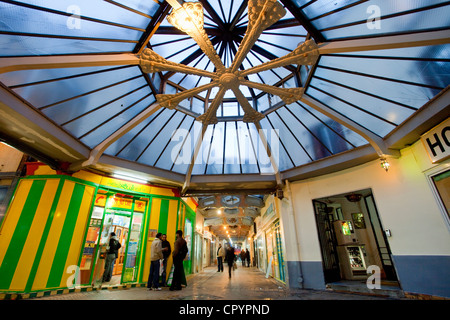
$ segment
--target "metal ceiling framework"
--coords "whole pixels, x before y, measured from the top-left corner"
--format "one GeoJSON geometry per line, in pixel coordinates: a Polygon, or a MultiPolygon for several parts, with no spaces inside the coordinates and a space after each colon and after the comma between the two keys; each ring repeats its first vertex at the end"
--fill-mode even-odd
{"type": "MultiPolygon", "coordinates": [[[[415,141],[419,135],[448,117],[449,49],[449,1],[409,1],[402,4],[382,4],[378,1],[349,1],[335,5],[326,0],[280,1],[288,14],[265,29],[247,52],[238,68],[244,77],[240,83],[257,83],[242,91],[251,108],[263,116],[259,122],[243,122],[245,111],[236,96],[226,95],[218,105],[217,122],[202,126],[196,119],[208,110],[217,93],[210,89],[204,93],[198,92],[168,110],[157,99],[158,94],[175,95],[209,84],[204,75],[216,72],[217,68],[191,38],[167,23],[165,19],[172,9],[168,2],[104,1],[79,1],[80,12],[68,12],[69,1],[1,1],[0,50],[0,139],[55,167],[73,170],[84,168],[112,174],[118,168],[131,175],[140,175],[155,183],[179,187],[185,195],[200,196],[209,193],[245,193],[262,194],[275,190],[285,179],[296,180],[345,169],[383,156],[398,156],[398,150],[415,141]],[[248,70],[269,64],[293,51],[298,44],[310,39],[317,43],[318,61],[312,66],[290,63],[271,70],[250,74],[248,70]],[[164,59],[178,65],[204,71],[203,75],[181,75],[177,70],[145,72],[141,61],[146,49],[151,49],[164,59]],[[287,103],[266,90],[270,86],[285,90],[302,87],[304,91],[297,101],[287,103]],[[367,7],[374,5],[383,8],[378,19],[383,28],[368,29],[367,7]],[[269,136],[260,133],[277,131],[279,161],[270,156],[274,146],[269,136]],[[177,164],[169,158],[172,151],[180,160],[186,152],[190,154],[188,163],[177,164]],[[208,159],[221,156],[219,163],[196,163],[203,156],[208,159]],[[67,19],[82,23],[82,29],[68,29],[67,19]],[[258,158],[261,152],[270,162],[268,170],[258,158]],[[185,134],[174,139],[176,130],[184,130],[185,134]],[[239,164],[228,164],[230,154],[239,164]]],[[[247,12],[249,1],[202,1],[205,20],[204,30],[224,66],[229,68],[244,41],[250,17],[247,12]]]]}

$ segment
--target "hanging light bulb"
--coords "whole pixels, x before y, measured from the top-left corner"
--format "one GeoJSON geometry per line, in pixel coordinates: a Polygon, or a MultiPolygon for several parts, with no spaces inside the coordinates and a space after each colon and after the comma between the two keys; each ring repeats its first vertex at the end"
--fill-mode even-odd
{"type": "Polygon", "coordinates": [[[379,159],[381,160],[381,167],[387,172],[389,170],[390,166],[389,162],[384,158],[379,159]]]}

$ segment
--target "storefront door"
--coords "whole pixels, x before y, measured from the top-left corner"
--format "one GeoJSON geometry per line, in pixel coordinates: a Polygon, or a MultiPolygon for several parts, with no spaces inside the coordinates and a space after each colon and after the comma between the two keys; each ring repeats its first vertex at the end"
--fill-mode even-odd
{"type": "Polygon", "coordinates": [[[130,196],[126,196],[110,193],[104,193],[97,196],[90,223],[80,266],[81,284],[92,284],[97,287],[101,285],[105,266],[105,258],[111,232],[114,232],[121,246],[114,264],[111,284],[119,284],[125,282],[133,282],[137,281],[137,277],[141,247],[141,241],[143,226],[143,219],[145,210],[147,206],[147,201],[143,200],[138,200],[130,196]]]}

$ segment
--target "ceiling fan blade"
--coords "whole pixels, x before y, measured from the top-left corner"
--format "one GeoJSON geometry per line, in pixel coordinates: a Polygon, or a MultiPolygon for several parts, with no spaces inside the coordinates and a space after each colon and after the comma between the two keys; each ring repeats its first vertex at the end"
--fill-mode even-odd
{"type": "Polygon", "coordinates": [[[196,118],[196,120],[201,122],[206,125],[219,123],[216,115],[217,111],[217,109],[220,105],[227,89],[221,86],[218,92],[205,113],[200,116],[196,118]]]}
{"type": "Polygon", "coordinates": [[[318,45],[312,40],[307,40],[301,44],[294,50],[290,53],[284,56],[259,65],[240,72],[239,75],[244,77],[250,74],[253,74],[276,68],[294,64],[299,65],[311,65],[315,64],[319,56],[318,45]]]}
{"type": "Polygon", "coordinates": [[[145,73],[151,73],[163,71],[171,71],[211,78],[214,79],[217,77],[214,73],[204,70],[199,69],[185,65],[177,63],[172,62],[162,57],[152,50],[147,48],[142,53],[140,56],[140,65],[145,73]]]}
{"type": "Polygon", "coordinates": [[[290,89],[281,88],[265,84],[258,83],[245,80],[241,80],[240,82],[242,86],[243,85],[256,89],[275,95],[279,96],[286,104],[290,104],[296,101],[300,100],[304,92],[304,87],[296,88],[288,88],[290,89]]]}
{"type": "Polygon", "coordinates": [[[219,73],[225,72],[225,67],[208,37],[203,27],[203,5],[199,2],[185,2],[183,5],[176,8],[174,7],[171,14],[167,18],[168,22],[178,29],[192,37],[202,50],[208,57],[214,65],[219,73]]]}
{"type": "Polygon", "coordinates": [[[267,0],[263,1],[259,0],[248,0],[248,15],[249,21],[245,35],[234,58],[233,62],[230,68],[231,73],[237,71],[245,58],[263,31],[283,17],[286,13],[286,11],[280,3],[276,0],[267,0]]]}
{"type": "Polygon", "coordinates": [[[264,118],[263,114],[255,110],[250,104],[247,99],[242,93],[239,88],[239,85],[234,85],[230,88],[234,93],[238,101],[245,113],[243,118],[243,122],[256,122],[264,118]]]}
{"type": "Polygon", "coordinates": [[[180,102],[191,97],[192,97],[201,92],[212,88],[219,85],[218,81],[213,81],[210,83],[202,86],[187,90],[174,94],[156,94],[156,98],[160,105],[164,107],[169,109],[173,109],[178,106],[180,102]]]}

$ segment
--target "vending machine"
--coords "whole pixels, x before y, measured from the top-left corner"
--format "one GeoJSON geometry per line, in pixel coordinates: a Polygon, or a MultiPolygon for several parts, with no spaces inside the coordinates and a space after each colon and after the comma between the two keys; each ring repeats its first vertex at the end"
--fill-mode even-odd
{"type": "Polygon", "coordinates": [[[358,241],[357,237],[356,237],[352,223],[352,221],[348,220],[338,220],[333,223],[334,227],[338,246],[339,245],[356,244],[358,241]]]}
{"type": "Polygon", "coordinates": [[[366,254],[364,245],[346,245],[342,246],[337,247],[340,260],[341,270],[345,279],[349,280],[366,279],[367,277],[367,273],[366,254]]]}

